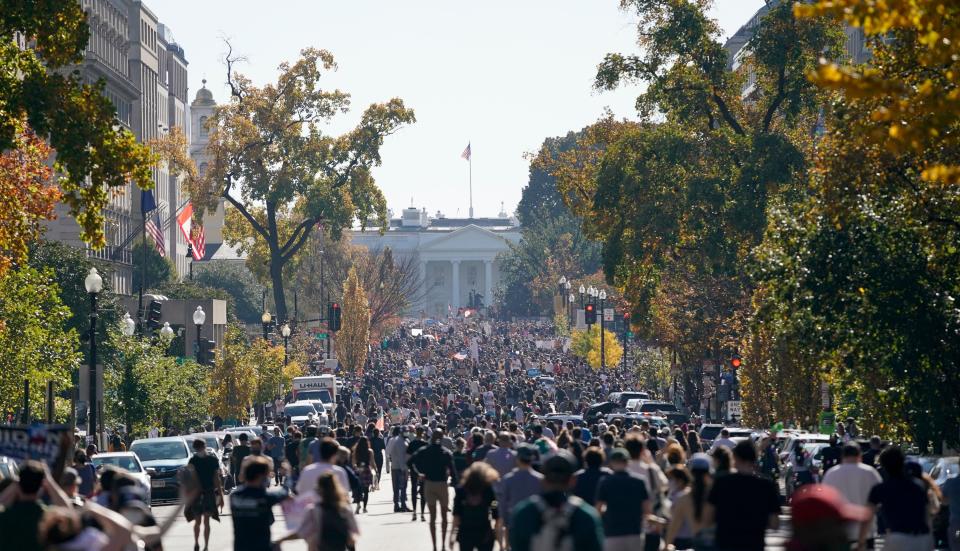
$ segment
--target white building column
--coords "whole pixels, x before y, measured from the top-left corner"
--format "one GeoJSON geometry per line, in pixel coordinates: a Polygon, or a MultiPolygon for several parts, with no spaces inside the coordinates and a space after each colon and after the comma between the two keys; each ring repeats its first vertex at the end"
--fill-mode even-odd
{"type": "Polygon", "coordinates": [[[492,289],[492,259],[483,260],[484,266],[484,305],[488,307],[493,304],[492,289]]]}
{"type": "Polygon", "coordinates": [[[460,260],[451,260],[452,270],[452,298],[451,307],[455,310],[460,307],[460,260]]]}

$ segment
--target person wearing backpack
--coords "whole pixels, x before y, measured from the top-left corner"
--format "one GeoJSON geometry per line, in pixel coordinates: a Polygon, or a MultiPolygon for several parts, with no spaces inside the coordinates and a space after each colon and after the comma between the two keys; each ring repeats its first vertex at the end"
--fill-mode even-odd
{"type": "Polygon", "coordinates": [[[511,520],[510,542],[512,551],[602,551],[604,543],[603,527],[596,509],[569,493],[574,485],[577,462],[570,452],[560,449],[542,464],[542,493],[526,500],[517,507],[511,520]]]}
{"type": "Polygon", "coordinates": [[[301,538],[307,542],[309,551],[345,551],[355,547],[359,531],[355,517],[350,507],[348,498],[344,489],[333,472],[325,472],[317,479],[316,490],[318,500],[304,511],[303,521],[297,530],[274,542],[278,547],[281,542],[301,538]]]}

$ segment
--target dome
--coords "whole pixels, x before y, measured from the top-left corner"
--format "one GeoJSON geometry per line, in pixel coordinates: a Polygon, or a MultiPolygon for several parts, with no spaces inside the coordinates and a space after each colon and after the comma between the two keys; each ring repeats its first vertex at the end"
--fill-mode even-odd
{"type": "Polygon", "coordinates": [[[215,102],[213,98],[212,92],[206,88],[206,79],[202,80],[203,86],[197,91],[194,102],[193,101],[192,105],[215,105],[215,102]]]}

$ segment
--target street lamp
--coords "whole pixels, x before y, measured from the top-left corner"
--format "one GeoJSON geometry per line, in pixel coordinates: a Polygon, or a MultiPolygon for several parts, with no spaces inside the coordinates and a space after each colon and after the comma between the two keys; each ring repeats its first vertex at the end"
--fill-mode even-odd
{"type": "Polygon", "coordinates": [[[578,290],[580,298],[580,308],[583,309],[584,303],[584,298],[586,293],[586,289],[584,285],[582,284],[581,283],[578,290]]]}
{"type": "Polygon", "coordinates": [[[198,363],[202,363],[204,359],[201,356],[202,351],[201,344],[201,333],[202,327],[205,321],[206,315],[201,306],[198,305],[192,316],[193,322],[196,327],[196,345],[197,347],[196,356],[198,363]]]}
{"type": "Polygon", "coordinates": [[[91,301],[90,322],[90,333],[89,337],[90,343],[89,384],[89,402],[88,427],[87,432],[88,436],[93,435],[93,442],[99,446],[97,418],[97,381],[96,370],[97,360],[96,349],[97,295],[103,290],[103,281],[96,268],[92,267],[84,281],[85,290],[90,296],[91,301]]]}
{"type": "Polygon", "coordinates": [[[271,321],[272,317],[269,311],[264,311],[261,317],[262,324],[263,328],[263,337],[265,341],[268,337],[268,328],[271,321]]]}
{"type": "Polygon", "coordinates": [[[136,330],[136,323],[130,316],[129,312],[126,312],[121,322],[121,330],[123,334],[128,337],[133,336],[136,330]]]}
{"type": "Polygon", "coordinates": [[[600,300],[600,325],[601,347],[601,352],[600,356],[601,360],[601,368],[605,368],[605,340],[604,321],[605,315],[604,302],[607,298],[607,294],[605,290],[601,290],[597,293],[600,300]]]}
{"type": "Polygon", "coordinates": [[[168,343],[173,339],[174,335],[174,331],[170,326],[169,322],[164,322],[163,326],[160,330],[160,335],[163,340],[168,343]]]}
{"type": "Polygon", "coordinates": [[[281,336],[283,337],[284,345],[284,366],[286,366],[288,362],[288,357],[287,353],[288,349],[288,340],[291,334],[291,330],[290,326],[286,322],[281,328],[281,336]]]}
{"type": "MultiPolygon", "coordinates": [[[[575,297],[573,293],[569,293],[568,297],[568,301],[569,305],[568,308],[569,322],[569,326],[572,327],[573,325],[574,309],[575,297]]],[[[569,281],[568,284],[569,286],[569,281]]]]}

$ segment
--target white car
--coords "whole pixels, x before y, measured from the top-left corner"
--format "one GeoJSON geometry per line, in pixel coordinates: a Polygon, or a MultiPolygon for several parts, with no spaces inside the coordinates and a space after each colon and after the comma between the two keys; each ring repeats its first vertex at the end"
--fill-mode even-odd
{"type": "Polygon", "coordinates": [[[127,472],[140,483],[145,491],[146,499],[146,503],[149,507],[151,498],[151,483],[149,474],[142,465],[138,457],[134,452],[110,452],[98,453],[94,455],[91,461],[94,466],[98,471],[107,465],[121,469],[127,472]]]}
{"type": "Polygon", "coordinates": [[[300,401],[287,404],[284,408],[284,416],[289,418],[291,424],[302,426],[309,424],[324,425],[328,424],[328,419],[323,407],[321,406],[319,411],[312,401],[300,401]]]}

